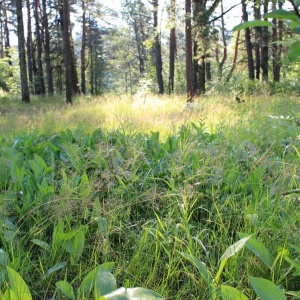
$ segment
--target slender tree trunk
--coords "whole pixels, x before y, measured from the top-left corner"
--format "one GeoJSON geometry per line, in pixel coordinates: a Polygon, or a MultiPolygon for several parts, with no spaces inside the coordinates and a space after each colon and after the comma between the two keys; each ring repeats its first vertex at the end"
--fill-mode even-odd
{"type": "Polygon", "coordinates": [[[69,1],[67,0],[62,0],[62,4],[61,13],[62,16],[61,21],[62,36],[64,44],[64,49],[65,71],[65,77],[66,99],[66,103],[68,104],[72,104],[72,76],[71,71],[72,73],[71,64],[72,60],[70,55],[71,51],[70,37],[69,32],[69,1]]]}
{"type": "MultiPolygon", "coordinates": [[[[245,30],[245,36],[246,50],[248,58],[248,73],[249,79],[254,80],[255,76],[254,71],[254,63],[252,50],[251,35],[250,30],[251,29],[247,28],[245,30]]],[[[241,1],[242,5],[243,19],[245,22],[248,21],[248,16],[246,0],[243,0],[241,1]]]]}
{"type": "Polygon", "coordinates": [[[4,25],[5,41],[5,46],[4,44],[5,52],[5,56],[10,59],[9,60],[8,62],[11,67],[12,65],[12,63],[10,55],[10,37],[8,25],[8,19],[6,5],[6,0],[3,0],[2,5],[4,21],[4,25]]]}
{"type": "Polygon", "coordinates": [[[194,95],[193,86],[193,59],[192,42],[192,38],[191,17],[191,0],[185,0],[185,15],[186,13],[185,20],[185,40],[186,62],[186,91],[188,99],[187,101],[189,102],[193,102],[194,95]]]}
{"type": "Polygon", "coordinates": [[[228,83],[236,67],[238,53],[239,39],[240,35],[240,31],[238,31],[237,34],[236,38],[234,54],[232,66],[227,77],[225,81],[225,83],[228,83]]]}
{"type": "MultiPolygon", "coordinates": [[[[262,77],[262,79],[265,81],[269,80],[268,79],[268,59],[269,53],[268,55],[269,39],[269,32],[268,27],[263,27],[262,30],[262,39],[261,58],[262,77]]],[[[264,3],[264,14],[268,12],[268,5],[269,1],[267,0],[265,0],[264,3]]]]}
{"type": "MultiPolygon", "coordinates": [[[[222,34],[223,50],[223,57],[221,62],[220,63],[218,58],[218,66],[219,78],[221,79],[222,77],[223,67],[227,58],[227,45],[225,33],[225,26],[224,15],[223,1],[221,1],[221,15],[222,13],[221,20],[221,30],[222,34]]],[[[218,51],[217,49],[216,51],[218,51]]]]}
{"type": "Polygon", "coordinates": [[[30,1],[28,0],[26,0],[27,10],[27,41],[26,45],[27,49],[27,61],[28,71],[28,75],[30,86],[31,91],[34,92],[33,85],[33,77],[32,54],[32,49],[33,45],[32,40],[32,31],[31,26],[32,28],[31,21],[31,12],[30,1]]]}
{"type": "Polygon", "coordinates": [[[46,68],[46,75],[47,83],[48,95],[52,95],[54,93],[53,80],[51,64],[50,53],[50,36],[49,31],[48,18],[46,6],[46,0],[42,0],[43,12],[43,18],[44,40],[44,56],[46,68]]]}
{"type": "MultiPolygon", "coordinates": [[[[261,27],[255,27],[255,63],[256,79],[260,80],[260,73],[261,63],[260,59],[261,57],[260,53],[261,43],[262,31],[261,27]]],[[[260,2],[262,1],[258,0],[255,0],[254,3],[254,16],[255,20],[261,20],[260,2]]]]}
{"type": "Polygon", "coordinates": [[[30,97],[28,85],[27,70],[26,63],[25,48],[24,27],[23,23],[22,6],[22,0],[16,0],[16,5],[17,25],[18,45],[19,55],[20,75],[21,81],[21,85],[22,101],[28,103],[30,103],[30,97]]]}
{"type": "Polygon", "coordinates": [[[37,54],[38,74],[39,90],[39,94],[41,95],[45,95],[45,87],[43,70],[42,57],[42,48],[41,37],[39,21],[39,2],[40,1],[36,0],[34,2],[34,13],[36,29],[36,36],[37,54]]]}
{"type": "Polygon", "coordinates": [[[174,84],[175,64],[176,44],[175,24],[176,11],[175,10],[175,0],[171,0],[170,3],[170,20],[171,24],[170,35],[169,57],[169,94],[173,93],[174,89],[174,84]]]}
{"type": "Polygon", "coordinates": [[[82,12],[83,10],[82,19],[82,36],[81,55],[81,92],[84,94],[86,94],[86,85],[85,70],[86,68],[85,63],[86,65],[85,58],[86,39],[86,19],[85,4],[85,0],[82,0],[82,12]]]}
{"type": "Polygon", "coordinates": [[[159,89],[159,94],[163,94],[164,92],[164,87],[163,82],[162,71],[163,67],[162,66],[161,47],[159,38],[158,27],[158,15],[157,17],[158,9],[158,0],[154,0],[153,3],[153,7],[154,27],[154,40],[155,58],[155,62],[157,81],[159,89]]]}
{"type": "MultiPolygon", "coordinates": [[[[272,46],[273,62],[273,78],[274,82],[280,82],[280,76],[281,66],[280,62],[282,49],[282,45],[281,44],[277,45],[277,41],[282,41],[283,35],[283,24],[282,20],[273,19],[274,28],[272,28],[272,38],[273,42],[272,46]]],[[[272,10],[276,10],[276,0],[273,0],[272,6],[272,10]]],[[[282,9],[282,2],[279,1],[279,9],[282,9]]]]}

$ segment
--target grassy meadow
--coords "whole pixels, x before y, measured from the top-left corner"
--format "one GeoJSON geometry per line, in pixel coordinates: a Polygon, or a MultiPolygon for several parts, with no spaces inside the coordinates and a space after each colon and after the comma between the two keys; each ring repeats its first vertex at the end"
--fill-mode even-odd
{"type": "Polygon", "coordinates": [[[0,94],[0,299],[183,299],[233,300],[240,299],[300,299],[300,214],[300,105],[298,96],[282,94],[246,97],[244,103],[237,103],[232,95],[211,95],[195,99],[195,103],[187,107],[184,96],[157,96],[153,95],[119,96],[107,94],[99,97],[78,97],[72,106],[66,106],[60,98],[34,98],[31,105],[22,104],[20,99],[0,94]]]}

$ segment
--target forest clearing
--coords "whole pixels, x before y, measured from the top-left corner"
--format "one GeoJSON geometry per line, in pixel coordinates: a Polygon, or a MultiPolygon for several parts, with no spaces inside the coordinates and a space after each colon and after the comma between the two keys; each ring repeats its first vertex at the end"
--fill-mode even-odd
{"type": "Polygon", "coordinates": [[[300,300],[300,206],[300,39],[300,0],[152,0],[79,0],[1,0],[0,5],[0,300],[52,300],[56,299],[131,300],[171,299],[182,300],[300,300]]]}

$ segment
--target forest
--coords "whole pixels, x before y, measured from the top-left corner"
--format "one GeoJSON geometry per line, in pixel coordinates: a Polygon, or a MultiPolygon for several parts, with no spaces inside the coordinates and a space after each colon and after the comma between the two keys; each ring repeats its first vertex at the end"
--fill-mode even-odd
{"type": "Polygon", "coordinates": [[[300,300],[300,214],[300,37],[300,0],[294,0],[119,0],[104,1],[94,0],[0,0],[0,300],[61,299],[130,300],[178,299],[229,300],[300,300]]]}

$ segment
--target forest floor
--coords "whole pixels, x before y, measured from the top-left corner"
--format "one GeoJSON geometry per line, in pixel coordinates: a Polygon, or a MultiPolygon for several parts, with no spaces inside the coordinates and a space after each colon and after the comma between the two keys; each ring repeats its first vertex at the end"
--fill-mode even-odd
{"type": "Polygon", "coordinates": [[[237,103],[233,95],[212,95],[196,99],[193,105],[187,106],[183,96],[162,97],[145,95],[131,96],[104,95],[100,97],[78,97],[72,106],[67,106],[58,98],[33,98],[32,104],[26,105],[16,98],[0,96],[0,299],[11,299],[6,295],[16,293],[23,299],[99,299],[101,295],[108,299],[134,299],[137,293],[147,293],[147,299],[160,299],[159,295],[149,291],[128,289],[126,296],[121,289],[115,297],[108,293],[121,286],[126,288],[141,287],[155,291],[167,299],[257,299],[299,299],[300,250],[299,217],[300,175],[300,104],[297,96],[281,94],[270,97],[245,97],[243,103],[237,103]]]}

